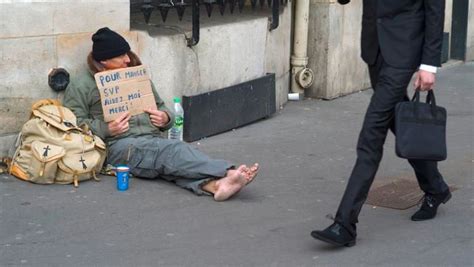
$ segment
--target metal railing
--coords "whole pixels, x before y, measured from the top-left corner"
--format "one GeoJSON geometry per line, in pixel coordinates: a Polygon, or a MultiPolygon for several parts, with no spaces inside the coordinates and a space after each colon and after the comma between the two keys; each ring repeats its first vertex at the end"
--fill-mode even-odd
{"type": "Polygon", "coordinates": [[[271,8],[272,12],[271,24],[269,30],[271,31],[275,29],[279,26],[279,18],[281,7],[288,5],[288,0],[136,0],[131,2],[131,11],[134,12],[140,10],[147,25],[153,12],[158,11],[164,24],[167,20],[168,14],[171,10],[176,10],[180,22],[182,20],[186,9],[189,8],[192,10],[192,36],[187,39],[188,46],[195,46],[199,41],[201,7],[205,7],[204,8],[208,17],[212,17],[213,9],[214,11],[216,6],[222,16],[226,14],[226,10],[232,14],[238,10],[241,14],[243,11],[245,6],[251,6],[252,9],[261,8],[259,9],[271,8]]]}

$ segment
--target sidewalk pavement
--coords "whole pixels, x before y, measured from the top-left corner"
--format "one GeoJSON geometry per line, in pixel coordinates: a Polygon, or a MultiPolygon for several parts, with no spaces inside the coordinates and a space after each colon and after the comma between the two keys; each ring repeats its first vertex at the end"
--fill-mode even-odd
{"type": "MultiPolygon", "coordinates": [[[[324,216],[335,212],[355,160],[355,146],[371,90],[360,92],[331,101],[309,100],[289,103],[272,117],[233,131],[208,138],[191,144],[214,157],[227,159],[237,164],[259,162],[261,166],[260,174],[251,185],[230,201],[218,203],[205,196],[199,197],[166,182],[132,179],[128,192],[117,192],[114,177],[103,176],[100,183],[92,181],[81,183],[79,188],[55,185],[45,186],[31,184],[0,174],[0,266],[474,266],[474,261],[473,126],[474,62],[442,69],[438,75],[437,102],[448,109],[448,159],[440,164],[440,169],[448,183],[459,188],[447,204],[441,206],[435,220],[414,223],[408,218],[418,209],[396,210],[364,205],[359,220],[357,246],[350,248],[334,249],[310,237],[311,230],[324,228],[332,223],[324,216]]],[[[376,183],[383,183],[397,177],[414,175],[408,163],[394,155],[394,138],[390,135],[386,143],[385,155],[376,178],[376,183]]]]}

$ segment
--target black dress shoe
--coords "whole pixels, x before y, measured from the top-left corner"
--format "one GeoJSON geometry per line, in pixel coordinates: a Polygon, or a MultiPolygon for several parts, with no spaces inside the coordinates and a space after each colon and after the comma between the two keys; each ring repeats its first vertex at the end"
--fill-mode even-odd
{"type": "Polygon", "coordinates": [[[435,217],[439,206],[441,203],[445,203],[451,198],[451,194],[449,190],[445,192],[440,194],[435,195],[429,194],[425,194],[421,208],[411,217],[411,220],[416,221],[421,221],[431,219],[435,217]]]}
{"type": "Polygon", "coordinates": [[[332,224],[332,225],[321,231],[316,230],[311,232],[311,236],[316,239],[329,243],[336,246],[343,246],[350,247],[356,245],[356,234],[355,229],[350,231],[342,225],[336,222],[332,224]]]}

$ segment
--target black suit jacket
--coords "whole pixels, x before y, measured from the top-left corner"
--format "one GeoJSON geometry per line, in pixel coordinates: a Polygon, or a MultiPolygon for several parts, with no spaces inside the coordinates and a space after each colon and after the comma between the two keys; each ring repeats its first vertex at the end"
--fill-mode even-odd
{"type": "Polygon", "coordinates": [[[362,57],[365,62],[369,64],[375,63],[377,54],[379,47],[386,63],[394,67],[405,68],[416,68],[421,64],[425,64],[435,66],[440,66],[441,62],[441,51],[444,20],[445,0],[363,0],[363,13],[361,43],[362,57]]]}

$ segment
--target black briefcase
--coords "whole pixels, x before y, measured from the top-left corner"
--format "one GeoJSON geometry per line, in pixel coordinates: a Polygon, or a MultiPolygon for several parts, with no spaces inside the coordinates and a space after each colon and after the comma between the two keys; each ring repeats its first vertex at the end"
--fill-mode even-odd
{"type": "Polygon", "coordinates": [[[432,89],[429,91],[426,98],[426,103],[420,102],[420,91],[417,89],[411,101],[405,101],[397,104],[395,110],[395,117],[396,153],[399,157],[408,159],[421,160],[440,161],[445,160],[447,156],[446,139],[446,125],[447,113],[445,108],[436,105],[435,97],[432,89]]]}

